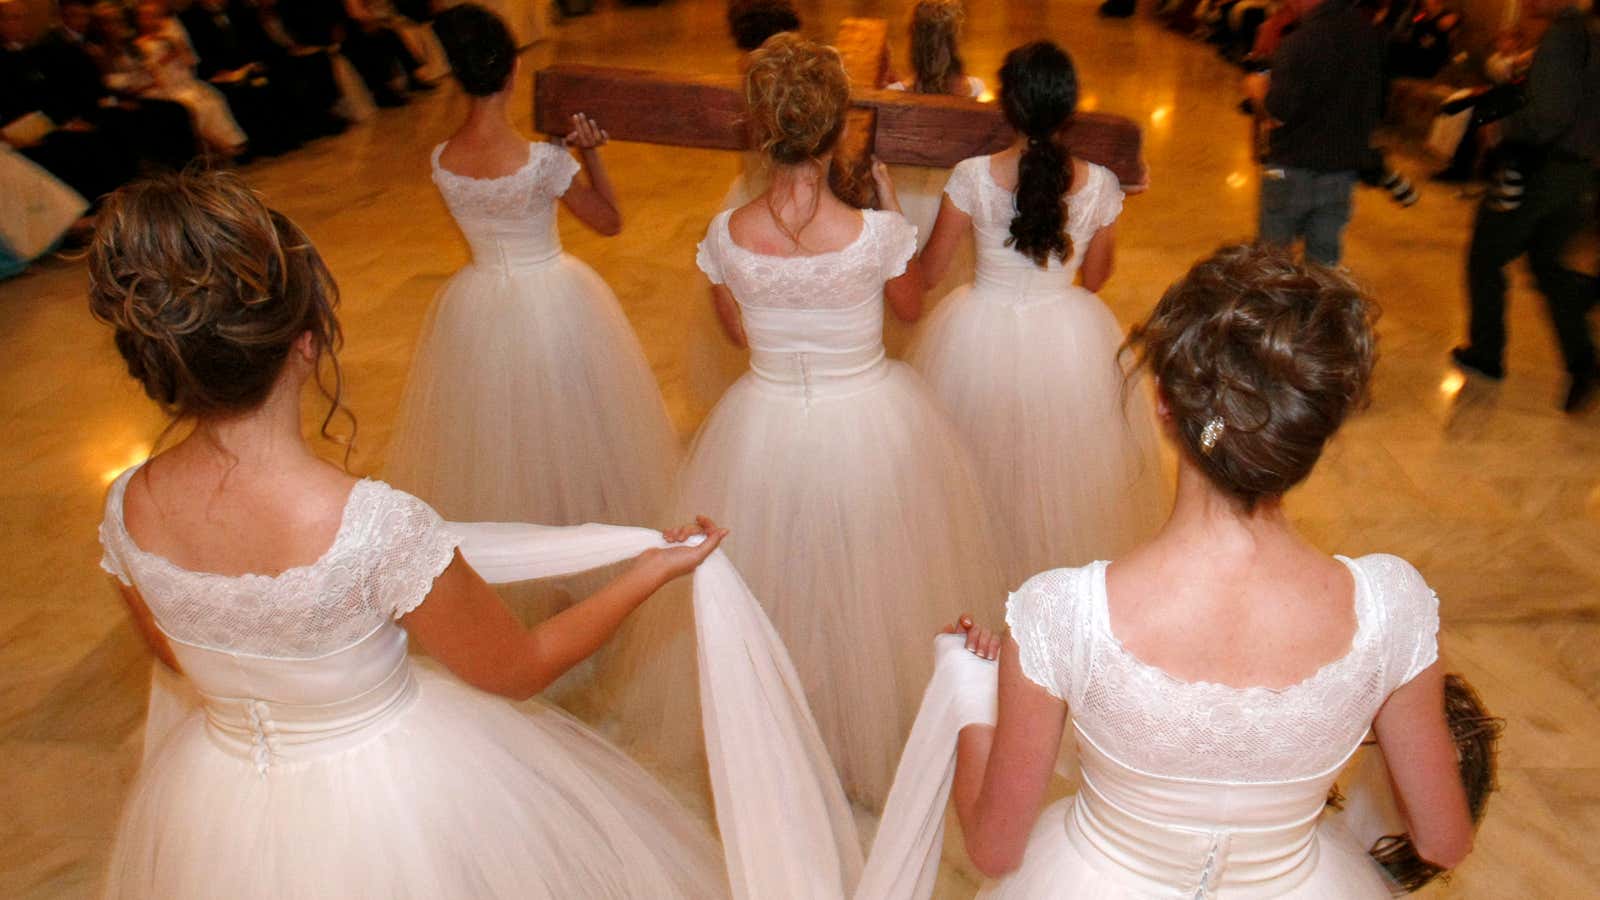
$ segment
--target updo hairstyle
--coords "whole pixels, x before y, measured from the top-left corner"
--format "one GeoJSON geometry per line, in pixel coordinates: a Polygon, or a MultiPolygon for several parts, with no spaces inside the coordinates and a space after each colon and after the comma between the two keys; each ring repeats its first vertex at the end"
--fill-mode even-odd
{"type": "Polygon", "coordinates": [[[253,411],[267,399],[298,339],[308,331],[333,372],[333,388],[324,385],[320,365],[316,382],[332,405],[320,428],[325,438],[334,415],[343,411],[337,350],[343,338],[335,312],[339,297],[334,280],[306,235],[290,219],[268,208],[236,175],[224,172],[162,174],[131,183],[111,195],[103,206],[89,254],[89,305],[94,318],[113,327],[116,347],[146,394],[176,419],[225,417],[253,411]]]}
{"type": "Polygon", "coordinates": [[[505,23],[497,14],[475,3],[462,3],[446,10],[435,17],[432,27],[444,49],[453,74],[466,93],[474,97],[491,96],[505,89],[513,70],[517,53],[515,43],[505,23]]]}
{"type": "Polygon", "coordinates": [[[1376,305],[1346,275],[1314,263],[1297,263],[1283,249],[1231,244],[1198,263],[1168,289],[1147,321],[1132,330],[1127,345],[1138,353],[1138,364],[1156,378],[1183,451],[1216,486],[1239,501],[1248,511],[1260,501],[1281,495],[1308,476],[1329,440],[1349,414],[1365,406],[1376,357],[1376,305]]]}
{"type": "Polygon", "coordinates": [[[964,64],[959,54],[958,39],[966,15],[961,0],[920,0],[914,8],[911,21],[911,60],[915,75],[913,90],[920,93],[943,94],[948,93],[951,80],[965,75],[964,64]]]}
{"type": "Polygon", "coordinates": [[[1068,194],[1074,182],[1071,157],[1056,137],[1075,113],[1078,100],[1078,82],[1071,57],[1053,42],[1041,41],[1018,47],[1008,54],[1001,69],[999,98],[1005,117],[1013,129],[1028,140],[1019,160],[1016,211],[1006,244],[1044,268],[1053,257],[1065,261],[1071,257],[1074,243],[1067,231],[1068,194]]]}
{"type": "Polygon", "coordinates": [[[786,32],[772,37],[752,54],[744,82],[748,121],[756,147],[776,164],[790,166],[813,160],[831,151],[842,133],[850,103],[850,87],[840,56],[835,49],[786,32]]]}
{"type": "Polygon", "coordinates": [[[739,50],[747,53],[760,47],[771,37],[779,33],[797,31],[802,23],[791,0],[730,0],[727,11],[727,23],[730,34],[739,50]]]}

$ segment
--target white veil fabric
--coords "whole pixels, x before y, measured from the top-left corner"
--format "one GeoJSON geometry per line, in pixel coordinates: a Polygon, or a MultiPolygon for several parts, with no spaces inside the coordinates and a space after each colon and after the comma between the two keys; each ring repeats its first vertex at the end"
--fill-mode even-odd
{"type": "MultiPolygon", "coordinates": [[[[787,653],[765,613],[727,557],[719,550],[694,572],[693,587],[703,722],[717,820],[733,897],[772,900],[922,900],[931,894],[939,866],[945,810],[953,778],[957,735],[964,725],[995,720],[996,665],[966,652],[958,635],[938,639],[938,663],[902,757],[870,857],[863,859],[855,821],[787,653]]],[[[648,549],[668,546],[658,531],[602,525],[559,527],[504,523],[451,523],[464,558],[489,582],[497,584],[575,574],[631,558],[648,549]]],[[[153,673],[144,747],[147,760],[179,723],[201,712],[200,699],[185,679],[158,663],[153,673]]]]}

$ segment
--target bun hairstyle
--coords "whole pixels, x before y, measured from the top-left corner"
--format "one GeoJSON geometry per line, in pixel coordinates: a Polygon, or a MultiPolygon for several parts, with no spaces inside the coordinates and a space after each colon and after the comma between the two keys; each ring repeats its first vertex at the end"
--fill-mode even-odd
{"type": "Polygon", "coordinates": [[[1138,352],[1138,363],[1156,378],[1182,449],[1214,484],[1251,510],[1262,499],[1279,496],[1309,475],[1329,439],[1351,413],[1365,406],[1376,355],[1376,306],[1346,275],[1313,263],[1296,263],[1285,250],[1247,245],[1225,246],[1195,265],[1166,291],[1148,320],[1132,330],[1127,344],[1138,352]]]}
{"type": "Polygon", "coordinates": [[[1066,261],[1073,253],[1073,243],[1066,229],[1069,192],[1074,184],[1071,157],[1055,138],[1075,113],[1078,100],[1078,80],[1070,55],[1053,43],[1041,40],[1012,50],[1001,68],[999,100],[1008,123],[1028,141],[1019,161],[1016,214],[1006,243],[1044,268],[1053,257],[1066,261]]]}
{"type": "Polygon", "coordinates": [[[837,50],[789,33],[775,35],[752,54],[744,82],[747,111],[753,139],[762,153],[776,164],[790,166],[814,160],[832,150],[842,132],[850,102],[849,81],[837,50]]]}
{"type": "Polygon", "coordinates": [[[246,413],[259,407],[269,395],[299,337],[309,332],[333,371],[332,389],[324,384],[320,367],[316,382],[332,405],[320,428],[325,438],[334,415],[345,410],[340,401],[342,383],[336,351],[343,338],[335,313],[339,295],[332,276],[305,234],[288,218],[268,207],[230,172],[168,173],[131,183],[110,196],[99,215],[96,234],[89,252],[90,312],[114,329],[115,345],[147,395],[175,418],[214,418],[246,413]]]}
{"type": "Polygon", "coordinates": [[[503,90],[511,77],[517,53],[516,45],[505,23],[497,14],[475,3],[462,3],[446,10],[435,17],[432,27],[444,49],[454,76],[468,95],[475,97],[491,96],[503,90]]]}
{"type": "Polygon", "coordinates": [[[797,31],[802,23],[791,0],[731,0],[727,10],[727,22],[730,34],[739,50],[747,53],[760,47],[771,37],[779,33],[797,31]]]}
{"type": "Polygon", "coordinates": [[[914,90],[919,93],[948,94],[951,81],[965,75],[964,64],[959,54],[958,37],[966,15],[961,0],[920,0],[914,8],[911,23],[911,60],[915,75],[914,90]]]}

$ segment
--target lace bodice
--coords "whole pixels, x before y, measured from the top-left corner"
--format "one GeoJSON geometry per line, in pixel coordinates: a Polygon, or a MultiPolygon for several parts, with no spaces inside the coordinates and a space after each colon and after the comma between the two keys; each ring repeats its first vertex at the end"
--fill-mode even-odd
{"type": "Polygon", "coordinates": [[[1168,777],[1247,784],[1310,778],[1338,767],[1363,738],[1385,698],[1437,659],[1438,600],[1411,564],[1391,555],[1373,555],[1354,560],[1340,558],[1354,573],[1357,629],[1349,652],[1301,682],[1284,689],[1232,687],[1210,683],[1181,681],[1133,657],[1110,630],[1105,591],[1105,561],[1074,569],[1051,570],[1032,577],[1008,601],[1007,618],[1025,676],[1068,703],[1075,728],[1103,754],[1133,770],[1168,777]]]}
{"type": "Polygon", "coordinates": [[[565,194],[581,165],[562,147],[549,143],[530,143],[528,161],[514,173],[494,178],[475,178],[454,173],[442,167],[439,160],[446,144],[437,145],[432,154],[432,177],[450,212],[472,248],[475,264],[510,266],[536,264],[559,255],[561,247],[556,225],[556,201],[565,194]]]}
{"type": "Polygon", "coordinates": [[[764,309],[847,309],[874,302],[882,306],[884,283],[904,273],[909,261],[916,251],[916,228],[895,212],[864,210],[862,228],[855,241],[837,251],[805,256],[782,257],[760,254],[735,244],[728,227],[732,209],[718,214],[698,248],[697,264],[713,283],[726,285],[744,311],[764,309]]]}
{"type": "Polygon", "coordinates": [[[1070,284],[1095,233],[1115,221],[1121,211],[1124,196],[1117,178],[1102,166],[1087,163],[1087,176],[1082,185],[1075,185],[1068,198],[1067,230],[1073,241],[1073,255],[1065,263],[1053,258],[1045,270],[1006,244],[1016,210],[1014,193],[999,186],[991,175],[990,156],[965,159],[953,169],[944,191],[954,205],[972,218],[978,259],[977,282],[998,282],[1012,288],[1039,285],[1052,288],[1070,284]]]}
{"type": "Polygon", "coordinates": [[[419,499],[374,480],[359,481],[351,491],[334,541],[316,562],[274,575],[227,576],[191,571],[138,547],[127,533],[122,515],[125,486],[135,469],[129,469],[112,485],[99,534],[103,549],[102,566],[122,582],[137,588],[162,631],[177,640],[207,649],[274,658],[308,658],[322,656],[347,647],[419,605],[430,591],[435,577],[451,562],[457,542],[439,516],[419,499]]]}

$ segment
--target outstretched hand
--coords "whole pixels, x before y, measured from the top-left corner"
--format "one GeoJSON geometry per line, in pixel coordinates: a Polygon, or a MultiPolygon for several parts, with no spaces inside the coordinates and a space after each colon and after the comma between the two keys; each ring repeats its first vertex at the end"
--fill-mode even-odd
{"type": "Polygon", "coordinates": [[[999,634],[985,627],[977,625],[969,614],[962,614],[956,623],[945,626],[940,633],[947,634],[964,634],[966,638],[966,649],[975,655],[988,660],[998,660],[1001,644],[1001,638],[999,634]]]}
{"type": "Polygon", "coordinates": [[[895,186],[887,165],[874,156],[871,165],[871,174],[877,193],[881,209],[899,212],[901,209],[895,186]]]}
{"type": "Polygon", "coordinates": [[[668,529],[661,533],[668,542],[679,546],[647,550],[637,558],[636,565],[649,570],[665,583],[693,571],[714,552],[728,533],[727,529],[718,527],[714,521],[705,516],[697,516],[695,524],[668,529]],[[697,535],[704,535],[704,540],[694,545],[684,543],[697,535]]]}
{"type": "Polygon", "coordinates": [[[585,114],[579,112],[571,117],[572,129],[563,139],[563,143],[568,147],[584,150],[596,149],[608,142],[610,136],[585,114]]]}

